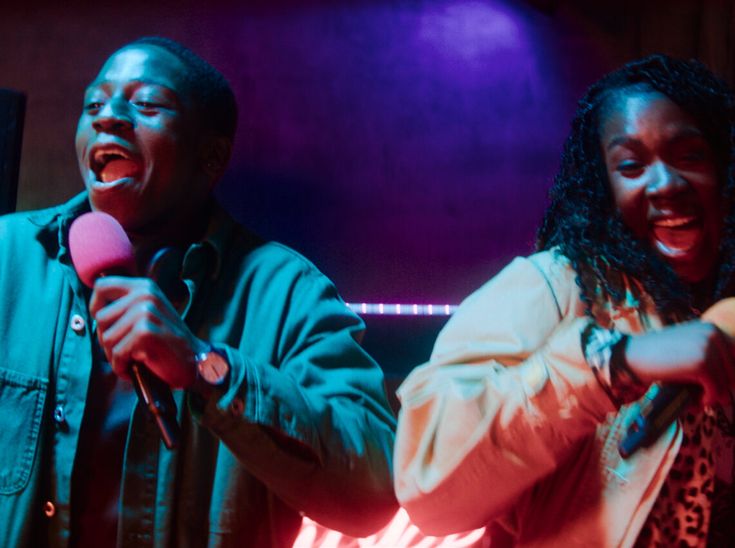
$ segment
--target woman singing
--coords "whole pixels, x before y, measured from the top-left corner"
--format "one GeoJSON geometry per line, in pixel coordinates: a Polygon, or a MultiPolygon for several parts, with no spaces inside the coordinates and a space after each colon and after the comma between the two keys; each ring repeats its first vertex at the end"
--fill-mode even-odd
{"type": "Polygon", "coordinates": [[[538,234],[538,253],[517,259],[466,300],[440,334],[429,363],[413,371],[399,391],[402,402],[395,459],[396,493],[413,520],[428,534],[446,534],[488,525],[493,546],[731,546],[734,541],[732,390],[735,386],[735,342],[702,314],[716,302],[735,293],[735,214],[733,210],[733,96],[728,88],[700,63],[655,55],[628,64],[595,83],[580,102],[551,193],[551,201],[538,234]],[[689,404],[650,444],[623,457],[618,447],[635,419],[662,386],[688,386],[689,404]]]}

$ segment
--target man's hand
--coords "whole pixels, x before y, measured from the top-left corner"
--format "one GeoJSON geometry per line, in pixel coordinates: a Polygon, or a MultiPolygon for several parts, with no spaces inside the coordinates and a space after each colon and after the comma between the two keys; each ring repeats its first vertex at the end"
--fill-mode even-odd
{"type": "Polygon", "coordinates": [[[95,284],[90,303],[90,312],[96,321],[98,338],[114,372],[120,377],[129,378],[129,367],[132,361],[142,362],[153,373],[174,388],[186,388],[194,383],[196,376],[195,354],[206,345],[193,334],[155,282],[147,278],[135,278],[110,276],[98,279],[95,284]]]}

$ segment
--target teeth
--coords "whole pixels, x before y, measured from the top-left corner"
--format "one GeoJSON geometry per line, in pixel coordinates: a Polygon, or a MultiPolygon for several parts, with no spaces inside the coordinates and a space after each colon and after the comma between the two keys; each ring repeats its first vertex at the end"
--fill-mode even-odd
{"type": "Polygon", "coordinates": [[[99,150],[95,151],[93,155],[93,161],[97,164],[104,164],[112,158],[116,158],[131,159],[130,153],[121,148],[113,148],[115,149],[99,150]]]}
{"type": "Polygon", "coordinates": [[[680,217],[668,218],[656,220],[654,224],[660,227],[671,228],[675,228],[681,226],[687,225],[695,220],[695,216],[689,216],[685,217],[680,217]]]}

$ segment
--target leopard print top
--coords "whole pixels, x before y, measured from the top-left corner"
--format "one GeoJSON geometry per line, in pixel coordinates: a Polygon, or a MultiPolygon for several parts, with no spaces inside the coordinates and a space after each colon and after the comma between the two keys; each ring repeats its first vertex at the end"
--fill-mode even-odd
{"type": "Polygon", "coordinates": [[[682,419],[683,435],[681,447],[667,478],[635,544],[636,548],[651,547],[732,547],[735,543],[735,508],[732,487],[732,472],[733,430],[731,421],[720,407],[716,409],[707,408],[698,412],[689,412],[682,419]]]}

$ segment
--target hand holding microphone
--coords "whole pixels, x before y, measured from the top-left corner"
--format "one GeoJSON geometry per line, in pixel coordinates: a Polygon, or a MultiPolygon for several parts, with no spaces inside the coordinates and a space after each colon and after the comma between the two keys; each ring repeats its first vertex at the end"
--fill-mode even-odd
{"type": "Polygon", "coordinates": [[[123,229],[113,217],[103,213],[89,213],[79,217],[70,228],[69,241],[72,260],[81,280],[94,290],[90,301],[90,312],[96,321],[99,341],[115,373],[132,381],[140,399],[155,419],[165,445],[170,449],[177,445],[179,434],[175,405],[169,386],[177,388],[190,386],[197,375],[193,357],[202,343],[194,336],[155,282],[147,278],[132,277],[136,272],[133,248],[123,229]]]}
{"type": "Polygon", "coordinates": [[[729,402],[730,392],[735,385],[735,298],[721,300],[704,312],[700,320],[674,325],[661,330],[630,337],[625,350],[626,364],[644,384],[658,383],[656,389],[650,391],[641,403],[641,408],[619,446],[620,455],[627,458],[639,448],[650,446],[688,406],[698,399],[705,405],[729,402]]]}

